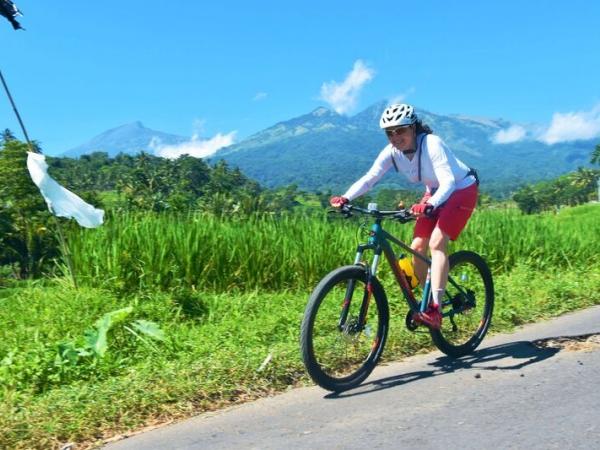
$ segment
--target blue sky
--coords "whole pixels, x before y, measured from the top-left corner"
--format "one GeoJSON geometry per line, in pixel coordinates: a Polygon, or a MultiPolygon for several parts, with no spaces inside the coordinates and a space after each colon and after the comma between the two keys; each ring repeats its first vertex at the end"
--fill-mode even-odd
{"type": "MultiPolygon", "coordinates": [[[[534,131],[548,142],[600,135],[600,3],[591,1],[415,2],[314,1],[294,2],[214,2],[135,0],[107,2],[14,0],[25,15],[19,19],[27,32],[14,32],[7,21],[0,22],[0,37],[4,54],[0,65],[32,138],[39,140],[46,153],[55,154],[73,147],[110,128],[138,120],[153,129],[194,138],[196,144],[224,145],[323,105],[351,115],[381,99],[401,99],[436,113],[502,118],[521,124],[499,137],[509,142],[534,131]]],[[[4,94],[0,102],[0,127],[20,131],[4,94]]]]}

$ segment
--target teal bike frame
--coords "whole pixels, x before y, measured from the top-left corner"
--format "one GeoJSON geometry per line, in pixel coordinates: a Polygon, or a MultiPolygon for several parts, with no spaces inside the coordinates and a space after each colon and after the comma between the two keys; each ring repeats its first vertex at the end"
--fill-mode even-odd
{"type": "Polygon", "coordinates": [[[382,253],[383,253],[388,262],[405,298],[408,300],[409,306],[413,312],[425,311],[428,305],[430,294],[430,272],[429,267],[431,263],[430,259],[413,250],[413,249],[383,229],[381,223],[383,218],[376,218],[374,223],[371,228],[367,244],[359,244],[356,252],[355,264],[360,264],[363,258],[363,255],[366,250],[373,250],[374,255],[369,272],[369,278],[376,276],[382,253]],[[428,272],[426,282],[423,291],[423,295],[419,305],[416,299],[404,272],[399,267],[398,260],[390,242],[392,242],[428,265],[428,272]]]}
{"type": "MultiPolygon", "coordinates": [[[[367,314],[369,302],[372,291],[371,282],[372,278],[376,276],[382,253],[387,260],[406,300],[412,312],[416,313],[426,311],[431,298],[431,291],[430,272],[431,260],[412,249],[412,248],[383,229],[382,220],[386,217],[393,217],[404,224],[415,219],[406,211],[384,211],[368,210],[354,206],[351,207],[354,210],[371,215],[375,218],[375,223],[372,225],[367,243],[358,245],[354,263],[362,265],[367,269],[367,287],[359,316],[359,323],[363,324],[367,314]],[[428,265],[427,277],[420,302],[416,298],[404,272],[400,269],[396,255],[392,247],[392,242],[404,250],[428,265]],[[370,266],[363,262],[363,255],[366,250],[373,250],[374,254],[373,260],[370,266]]],[[[469,294],[449,276],[448,283],[455,287],[466,298],[470,298],[469,294]]],[[[340,327],[346,320],[349,306],[345,303],[340,318],[340,327]]],[[[449,317],[454,325],[452,317],[461,310],[452,308],[448,311],[441,314],[445,317],[449,317]]],[[[347,286],[346,299],[350,299],[354,290],[354,281],[347,286]]],[[[448,298],[442,302],[442,306],[446,306],[452,303],[452,299],[448,298]]]]}

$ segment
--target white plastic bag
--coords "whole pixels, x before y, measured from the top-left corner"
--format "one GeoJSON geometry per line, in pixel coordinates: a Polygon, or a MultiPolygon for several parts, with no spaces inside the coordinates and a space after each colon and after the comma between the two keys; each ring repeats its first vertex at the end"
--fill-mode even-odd
{"type": "Polygon", "coordinates": [[[44,155],[30,152],[28,152],[27,167],[34,183],[36,184],[45,200],[51,213],[60,217],[73,218],[82,226],[88,228],[94,228],[100,226],[103,222],[104,211],[89,204],[76,195],[59,184],[47,174],[48,165],[45,161],[44,155]]]}

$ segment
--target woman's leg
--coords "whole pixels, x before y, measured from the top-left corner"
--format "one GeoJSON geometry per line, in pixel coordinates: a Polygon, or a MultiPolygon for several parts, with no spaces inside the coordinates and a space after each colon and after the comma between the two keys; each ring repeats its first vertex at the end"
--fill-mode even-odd
{"type": "Polygon", "coordinates": [[[432,264],[431,265],[431,286],[434,306],[442,305],[440,304],[443,299],[443,295],[447,281],[449,269],[449,262],[447,254],[447,248],[450,237],[446,234],[437,226],[436,226],[431,236],[429,244],[431,255],[432,264]]]}
{"type": "MultiPolygon", "coordinates": [[[[413,265],[415,273],[417,277],[422,288],[424,287],[426,281],[427,269],[427,264],[418,258],[413,256],[413,265]]],[[[426,253],[429,242],[429,238],[419,237],[415,237],[412,242],[411,248],[426,257],[426,253]]]]}

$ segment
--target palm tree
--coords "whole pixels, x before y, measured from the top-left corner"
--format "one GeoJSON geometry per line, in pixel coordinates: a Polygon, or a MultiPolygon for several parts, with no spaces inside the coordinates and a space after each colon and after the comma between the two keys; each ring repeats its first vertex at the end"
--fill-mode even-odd
{"type": "Polygon", "coordinates": [[[600,165],[600,144],[596,145],[595,149],[592,153],[590,162],[592,163],[590,164],[596,164],[600,165]]]}
{"type": "Polygon", "coordinates": [[[595,170],[582,168],[580,167],[577,171],[570,174],[570,184],[580,190],[593,190],[596,184],[597,174],[595,170]]]}
{"type": "Polygon", "coordinates": [[[10,129],[6,128],[3,132],[0,133],[0,141],[3,143],[5,143],[16,139],[15,135],[13,133],[10,129]]]}

